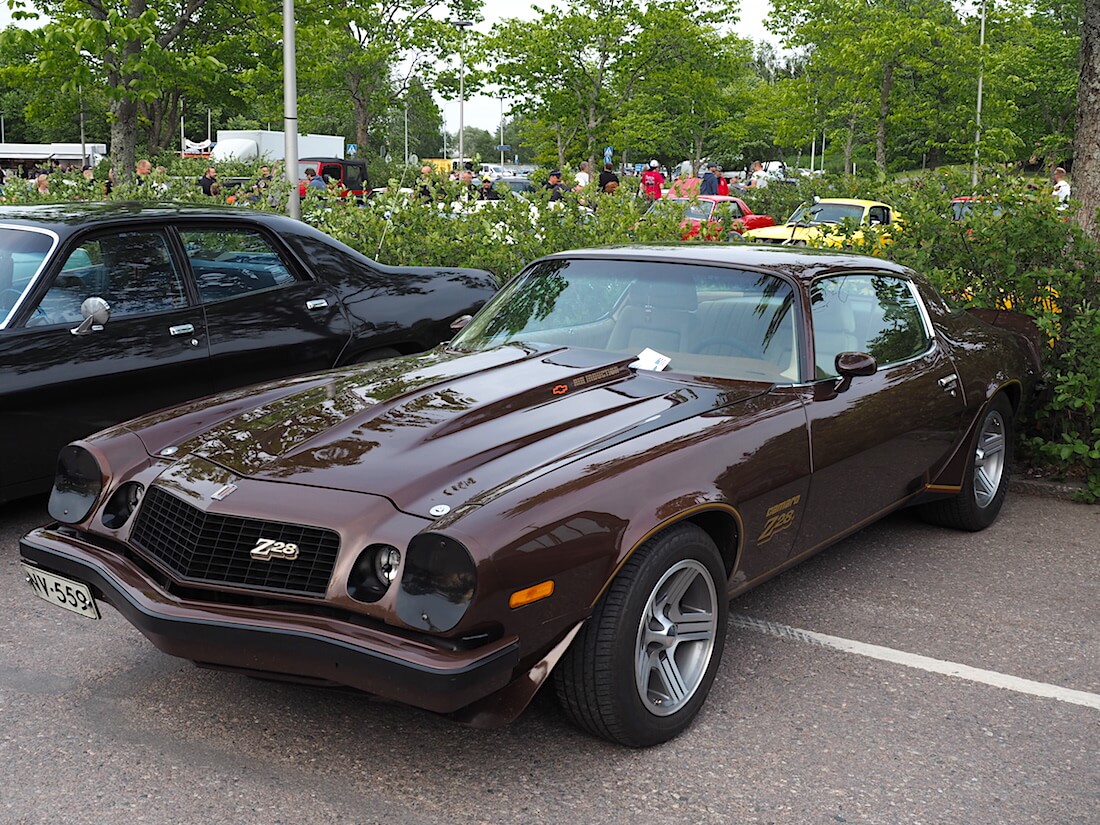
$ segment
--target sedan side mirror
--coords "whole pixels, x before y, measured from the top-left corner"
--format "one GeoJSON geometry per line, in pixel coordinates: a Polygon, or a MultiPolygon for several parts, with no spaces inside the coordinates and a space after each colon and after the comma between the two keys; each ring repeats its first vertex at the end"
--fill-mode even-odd
{"type": "Polygon", "coordinates": [[[84,319],[78,326],[69,331],[74,335],[83,335],[89,333],[95,325],[101,326],[107,323],[111,314],[111,307],[102,297],[94,296],[86,299],[81,306],[81,313],[84,319]]]}
{"type": "Polygon", "coordinates": [[[869,354],[858,352],[840,352],[835,359],[835,369],[840,378],[835,390],[839,394],[848,389],[854,377],[865,377],[877,373],[877,360],[869,354]]]}

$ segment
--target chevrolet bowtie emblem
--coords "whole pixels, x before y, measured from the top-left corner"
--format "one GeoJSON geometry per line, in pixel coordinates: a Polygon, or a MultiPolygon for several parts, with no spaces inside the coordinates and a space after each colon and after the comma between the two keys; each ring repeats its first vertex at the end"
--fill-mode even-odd
{"type": "Polygon", "coordinates": [[[237,486],[233,484],[226,484],[214,493],[211,495],[212,500],[218,501],[222,501],[234,492],[237,488],[237,486]]]}

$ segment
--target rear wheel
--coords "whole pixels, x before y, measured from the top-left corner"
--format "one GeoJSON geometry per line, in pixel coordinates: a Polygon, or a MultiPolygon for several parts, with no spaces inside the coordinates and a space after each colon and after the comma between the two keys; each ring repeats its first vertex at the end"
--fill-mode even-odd
{"type": "Polygon", "coordinates": [[[578,726],[596,735],[633,748],[655,745],[675,737],[690,725],[706,698],[720,662],[724,646],[728,610],[723,562],[714,543],[702,529],[690,524],[680,524],[647,541],[625,565],[554,672],[557,695],[564,710],[578,726]]]}
{"type": "Polygon", "coordinates": [[[972,460],[969,464],[960,493],[955,497],[926,504],[920,510],[922,517],[933,523],[964,530],[977,531],[984,529],[996,520],[1006,495],[1013,458],[1014,434],[1012,406],[1004,395],[997,395],[984,414],[975,437],[972,460]]]}

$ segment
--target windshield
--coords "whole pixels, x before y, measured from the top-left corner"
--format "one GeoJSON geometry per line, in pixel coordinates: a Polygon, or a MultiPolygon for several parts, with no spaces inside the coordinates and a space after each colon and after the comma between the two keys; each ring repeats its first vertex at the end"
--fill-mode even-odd
{"type": "Polygon", "coordinates": [[[52,247],[54,240],[50,235],[39,232],[10,228],[0,228],[0,326],[6,325],[33,285],[35,278],[52,247]]]}
{"type": "Polygon", "coordinates": [[[699,376],[786,383],[799,380],[793,288],[775,276],[726,268],[670,262],[560,259],[537,262],[506,286],[456,338],[451,346],[464,351],[479,351],[515,342],[536,348],[577,347],[615,353],[632,360],[648,348],[667,360],[667,371],[699,376]]]}
{"type": "MultiPolygon", "coordinates": [[[[679,205],[683,210],[684,219],[691,221],[704,221],[710,219],[715,207],[715,203],[711,201],[693,201],[681,198],[669,199],[669,202],[679,205]]],[[[655,201],[655,206],[662,201],[655,201]]]]}
{"type": "Polygon", "coordinates": [[[861,223],[865,208],[859,205],[824,202],[802,204],[788,220],[787,224],[837,224],[846,219],[861,223]]]}

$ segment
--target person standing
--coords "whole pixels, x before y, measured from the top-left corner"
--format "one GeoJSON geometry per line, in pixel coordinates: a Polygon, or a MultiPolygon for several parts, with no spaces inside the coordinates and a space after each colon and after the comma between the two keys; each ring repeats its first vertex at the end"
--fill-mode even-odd
{"type": "Polygon", "coordinates": [[[598,183],[600,191],[605,192],[614,191],[620,183],[618,175],[614,172],[612,163],[608,162],[604,164],[603,171],[599,173],[598,183]],[[608,183],[614,183],[615,187],[610,190],[608,188],[608,183]]]}
{"type": "Polygon", "coordinates": [[[561,179],[561,173],[558,169],[550,171],[544,187],[550,190],[550,196],[549,200],[553,202],[562,200],[564,188],[561,179]]]}
{"type": "Polygon", "coordinates": [[[1052,193],[1061,206],[1066,204],[1071,195],[1071,188],[1070,184],[1066,178],[1066,170],[1061,167],[1057,167],[1053,173],[1054,185],[1052,193]]]}
{"type": "Polygon", "coordinates": [[[649,167],[642,173],[639,188],[640,193],[645,196],[648,200],[653,201],[662,197],[662,192],[665,179],[663,175],[660,171],[660,164],[655,158],[649,162],[649,167]]]}
{"type": "Polygon", "coordinates": [[[716,163],[708,163],[707,170],[703,175],[699,190],[699,195],[719,195],[718,177],[717,173],[718,167],[716,163]]]}
{"type": "Polygon", "coordinates": [[[327,183],[319,168],[308,167],[306,171],[306,175],[308,179],[308,187],[314,189],[327,190],[327,183]]]}
{"type": "Polygon", "coordinates": [[[584,161],[579,165],[579,170],[575,175],[575,187],[578,191],[587,187],[590,183],[590,167],[588,162],[584,161]]]}
{"type": "Polygon", "coordinates": [[[502,195],[493,186],[493,180],[489,177],[484,177],[481,182],[483,184],[478,192],[478,200],[502,200],[502,195]]]}
{"type": "Polygon", "coordinates": [[[211,166],[206,169],[202,177],[198,180],[198,184],[205,195],[212,197],[217,193],[214,189],[217,183],[216,170],[211,166]]]}
{"type": "Polygon", "coordinates": [[[721,167],[719,167],[717,173],[717,188],[719,196],[727,196],[730,194],[729,187],[729,181],[723,173],[721,167]]]}
{"type": "Polygon", "coordinates": [[[768,185],[767,174],[764,170],[763,165],[759,160],[753,163],[751,176],[746,188],[757,189],[764,188],[768,185]]]}
{"type": "Polygon", "coordinates": [[[136,181],[137,185],[144,185],[150,178],[152,171],[152,163],[147,159],[139,159],[136,164],[136,181]]]}

